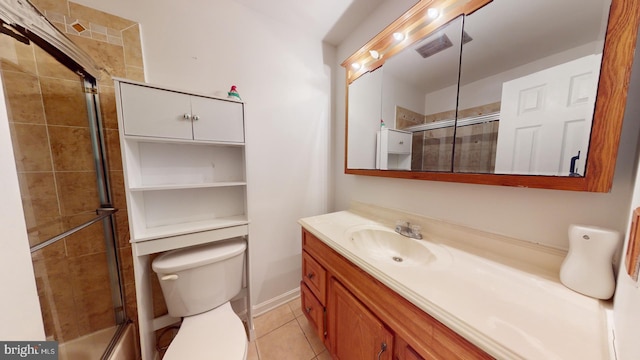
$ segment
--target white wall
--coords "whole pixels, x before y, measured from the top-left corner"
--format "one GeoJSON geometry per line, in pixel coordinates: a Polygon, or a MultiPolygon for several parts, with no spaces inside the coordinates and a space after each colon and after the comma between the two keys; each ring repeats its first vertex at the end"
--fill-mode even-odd
{"type": "Polygon", "coordinates": [[[383,72],[383,77],[381,93],[382,99],[382,118],[385,122],[387,127],[393,129],[397,128],[396,119],[396,105],[424,115],[425,103],[424,95],[417,89],[406,82],[399,79],[388,72],[384,72],[384,67],[378,70],[383,72]]]}
{"type": "Polygon", "coordinates": [[[7,341],[36,341],[45,340],[45,335],[38,298],[25,224],[15,162],[10,134],[4,92],[0,77],[0,175],[0,219],[0,280],[0,325],[0,340],[7,341]]]}
{"type": "MultiPolygon", "coordinates": [[[[633,116],[637,114],[627,114],[623,131],[612,192],[606,194],[452,183],[344,175],[342,169],[342,159],[344,148],[340,141],[335,142],[335,158],[336,183],[335,210],[348,208],[352,199],[421,214],[533,242],[565,249],[568,248],[567,229],[571,223],[581,223],[611,228],[624,232],[626,228],[627,214],[635,173],[633,169],[635,164],[637,137],[640,122],[634,121],[633,116]]],[[[338,47],[336,65],[380,31],[386,18],[400,15],[407,7],[398,2],[387,2],[356,30],[338,47]]],[[[344,135],[344,94],[338,85],[335,96],[336,109],[335,139],[342,139],[344,135]]],[[[344,81],[344,71],[338,67],[336,82],[344,81]]]]}
{"type": "Polygon", "coordinates": [[[331,104],[332,65],[335,61],[335,48],[323,46],[320,37],[306,34],[254,11],[234,1],[212,0],[185,0],[178,3],[170,0],[116,0],[112,1],[82,0],[78,3],[140,22],[146,77],[148,82],[212,94],[220,90],[226,91],[235,84],[245,103],[249,204],[253,302],[258,305],[298,288],[300,277],[300,228],[296,222],[299,218],[326,212],[327,208],[331,104]]]}

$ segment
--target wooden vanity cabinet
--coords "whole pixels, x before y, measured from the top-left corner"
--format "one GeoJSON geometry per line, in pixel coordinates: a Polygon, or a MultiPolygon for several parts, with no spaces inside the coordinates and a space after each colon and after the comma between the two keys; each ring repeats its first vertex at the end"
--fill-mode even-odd
{"type": "Polygon", "coordinates": [[[314,300],[324,308],[323,324],[318,324],[319,316],[313,316],[315,310],[303,311],[316,328],[325,329],[320,335],[334,359],[379,359],[398,360],[447,360],[458,359],[462,360],[489,359],[493,358],[383,284],[339,254],[306,230],[302,228],[303,267],[313,264],[323,272],[325,288],[317,290],[326,298],[321,302],[307,284],[313,279],[307,279],[308,272],[304,271],[301,286],[303,308],[314,300]]]}

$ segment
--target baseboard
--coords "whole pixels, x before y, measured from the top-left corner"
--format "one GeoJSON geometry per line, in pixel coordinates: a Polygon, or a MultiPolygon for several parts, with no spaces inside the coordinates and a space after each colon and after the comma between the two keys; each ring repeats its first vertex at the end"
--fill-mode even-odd
{"type": "Polygon", "coordinates": [[[253,316],[255,317],[265,313],[273,309],[299,297],[300,295],[300,291],[299,287],[285,293],[261,303],[253,306],[253,316]]]}

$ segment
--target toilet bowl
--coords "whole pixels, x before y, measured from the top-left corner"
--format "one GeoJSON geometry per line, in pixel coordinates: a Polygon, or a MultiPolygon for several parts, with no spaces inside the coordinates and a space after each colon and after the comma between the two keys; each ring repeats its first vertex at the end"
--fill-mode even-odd
{"type": "Polygon", "coordinates": [[[152,269],[157,273],[170,316],[183,318],[181,327],[164,355],[163,360],[198,360],[202,359],[239,360],[246,359],[248,343],[245,328],[241,320],[233,310],[229,301],[239,293],[242,287],[246,243],[242,238],[233,240],[217,242],[206,245],[175,250],[161,255],[152,262],[152,269]]]}

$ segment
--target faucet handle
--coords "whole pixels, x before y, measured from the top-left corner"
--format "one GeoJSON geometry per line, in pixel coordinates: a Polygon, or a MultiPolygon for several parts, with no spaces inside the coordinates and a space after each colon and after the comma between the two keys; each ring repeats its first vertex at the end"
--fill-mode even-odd
{"type": "Polygon", "coordinates": [[[396,231],[400,231],[409,227],[409,223],[407,221],[401,220],[396,220],[396,225],[395,227],[396,231]]]}
{"type": "Polygon", "coordinates": [[[410,231],[414,238],[418,239],[422,239],[421,228],[421,226],[419,225],[413,224],[411,225],[410,226],[410,231]]]}

